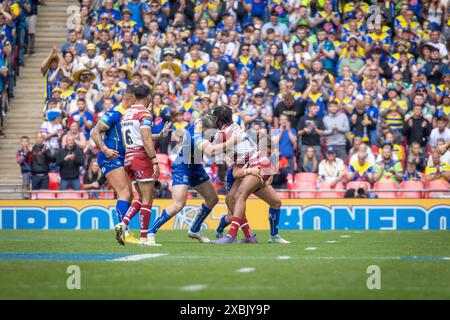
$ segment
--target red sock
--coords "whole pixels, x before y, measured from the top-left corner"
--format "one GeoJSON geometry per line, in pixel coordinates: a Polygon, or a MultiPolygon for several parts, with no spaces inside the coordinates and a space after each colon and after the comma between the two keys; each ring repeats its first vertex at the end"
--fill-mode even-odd
{"type": "Polygon", "coordinates": [[[240,225],[240,219],[236,217],[232,217],[230,229],[228,233],[229,236],[233,237],[233,238],[237,236],[237,233],[239,229],[240,225]]]}
{"type": "Polygon", "coordinates": [[[142,205],[142,206],[140,210],[140,237],[143,238],[147,238],[148,231],[151,214],[152,205],[142,205]]]}
{"type": "Polygon", "coordinates": [[[127,211],[127,212],[124,218],[123,219],[123,223],[128,226],[128,225],[130,221],[136,214],[141,208],[141,204],[142,205],[140,200],[135,200],[137,201],[134,201],[127,211]]]}
{"type": "Polygon", "coordinates": [[[245,237],[248,238],[252,237],[253,235],[250,229],[250,227],[246,218],[242,219],[241,220],[241,229],[243,232],[245,237]]]}

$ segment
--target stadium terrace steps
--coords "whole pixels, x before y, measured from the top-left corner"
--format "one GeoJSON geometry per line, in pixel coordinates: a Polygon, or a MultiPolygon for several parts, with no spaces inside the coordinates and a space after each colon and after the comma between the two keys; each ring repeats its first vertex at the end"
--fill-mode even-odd
{"type": "MultiPolygon", "coordinates": [[[[34,144],[36,134],[42,121],[42,115],[41,111],[43,107],[45,88],[40,70],[40,66],[43,61],[48,55],[53,46],[61,47],[66,41],[67,37],[67,22],[70,14],[66,11],[69,6],[79,4],[74,0],[46,0],[46,5],[39,7],[39,13],[37,25],[35,55],[31,56],[26,56],[25,67],[21,68],[15,89],[15,97],[12,102],[10,110],[5,119],[5,123],[3,131],[7,137],[0,139],[0,178],[0,189],[13,192],[18,190],[14,189],[13,185],[21,184],[21,179],[20,168],[16,163],[15,154],[20,142],[20,136],[27,135],[31,138],[31,144],[34,144]]],[[[21,197],[19,192],[8,194],[0,193],[0,199],[7,199],[21,197]]]]}

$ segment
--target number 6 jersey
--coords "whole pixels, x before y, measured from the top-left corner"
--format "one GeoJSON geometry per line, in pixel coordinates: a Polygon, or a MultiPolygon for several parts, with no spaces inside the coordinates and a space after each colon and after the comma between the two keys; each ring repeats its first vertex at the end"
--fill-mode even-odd
{"type": "Polygon", "coordinates": [[[145,154],[144,145],[140,130],[143,126],[144,127],[152,128],[152,118],[150,112],[142,105],[131,105],[125,112],[122,118],[121,125],[121,129],[124,143],[127,154],[132,153],[136,153],[144,151],[145,154]]]}

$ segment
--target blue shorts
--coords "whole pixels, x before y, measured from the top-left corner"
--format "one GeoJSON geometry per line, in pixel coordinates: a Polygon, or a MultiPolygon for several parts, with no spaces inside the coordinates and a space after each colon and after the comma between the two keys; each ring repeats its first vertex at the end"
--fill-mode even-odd
{"type": "Polygon", "coordinates": [[[227,171],[226,181],[227,185],[227,191],[228,193],[231,189],[233,185],[235,180],[233,176],[233,168],[229,168],[227,171]]]}
{"type": "Polygon", "coordinates": [[[176,164],[178,165],[172,165],[172,186],[177,185],[187,185],[191,187],[194,187],[204,183],[211,179],[204,169],[202,165],[198,164],[194,165],[176,164]]]}
{"type": "Polygon", "coordinates": [[[118,157],[114,159],[110,159],[105,156],[103,152],[99,152],[98,157],[98,163],[100,167],[103,174],[106,175],[110,172],[118,168],[123,167],[124,167],[124,158],[122,157],[118,157]]]}

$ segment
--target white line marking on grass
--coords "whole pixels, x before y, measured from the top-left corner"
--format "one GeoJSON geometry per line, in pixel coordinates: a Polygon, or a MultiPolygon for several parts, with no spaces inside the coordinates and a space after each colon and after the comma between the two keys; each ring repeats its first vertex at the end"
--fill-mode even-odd
{"type": "Polygon", "coordinates": [[[446,260],[450,260],[450,257],[444,257],[441,259],[446,260]]]}
{"type": "Polygon", "coordinates": [[[306,248],[305,249],[305,250],[312,251],[313,251],[317,249],[317,247],[308,247],[306,248]]]}
{"type": "Polygon", "coordinates": [[[179,290],[184,291],[190,291],[188,292],[194,291],[198,291],[206,289],[208,287],[207,285],[199,284],[193,284],[195,285],[190,285],[184,286],[180,288],[179,289],[179,290]]]}
{"type": "Polygon", "coordinates": [[[332,240],[328,240],[330,241],[326,241],[326,243],[335,243],[338,241],[332,240]]]}
{"type": "Polygon", "coordinates": [[[166,253],[154,253],[150,254],[143,254],[131,255],[120,258],[110,260],[112,261],[140,261],[142,260],[154,258],[167,255],[166,253]]]}
{"type": "Polygon", "coordinates": [[[243,268],[236,270],[237,272],[246,273],[252,272],[256,270],[255,268],[251,267],[246,267],[244,268],[243,268]]]}
{"type": "Polygon", "coordinates": [[[290,256],[279,256],[278,255],[277,260],[287,260],[291,258],[290,256]]]}
{"type": "Polygon", "coordinates": [[[344,238],[349,238],[352,236],[348,235],[342,235],[339,237],[344,238]]]}

